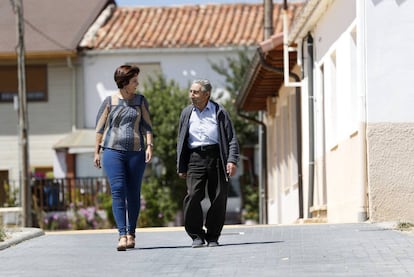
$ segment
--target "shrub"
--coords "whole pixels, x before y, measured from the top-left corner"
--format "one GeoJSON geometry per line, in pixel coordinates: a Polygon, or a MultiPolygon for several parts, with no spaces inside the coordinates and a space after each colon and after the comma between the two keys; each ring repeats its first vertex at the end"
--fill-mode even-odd
{"type": "Polygon", "coordinates": [[[174,200],[173,199],[170,187],[162,185],[162,179],[151,176],[142,186],[141,209],[139,218],[138,223],[139,227],[155,227],[166,226],[174,219],[177,208],[174,200]]]}
{"type": "Polygon", "coordinates": [[[43,228],[47,230],[67,230],[72,228],[70,220],[67,215],[66,212],[53,212],[55,213],[50,213],[43,217],[43,228]]]}
{"type": "Polygon", "coordinates": [[[19,188],[14,187],[8,183],[6,182],[3,184],[2,184],[4,187],[4,191],[6,195],[5,203],[2,204],[6,207],[14,207],[18,205],[19,189],[19,188]]]}
{"type": "Polygon", "coordinates": [[[47,230],[76,230],[99,229],[108,228],[109,224],[99,214],[96,208],[94,207],[79,208],[72,204],[70,210],[65,212],[56,212],[50,213],[43,217],[44,219],[43,224],[43,228],[47,230]]]}
{"type": "Polygon", "coordinates": [[[258,205],[259,199],[258,187],[252,184],[248,184],[244,186],[244,206],[243,217],[244,221],[251,220],[256,221],[254,222],[259,222],[259,212],[258,214],[259,209],[258,205]]]}
{"type": "Polygon", "coordinates": [[[105,221],[103,219],[98,213],[96,208],[94,207],[89,207],[77,209],[76,207],[71,211],[73,212],[72,225],[72,229],[76,230],[95,229],[101,229],[106,227],[105,221]]]}
{"type": "Polygon", "coordinates": [[[116,226],[116,225],[112,209],[112,198],[110,194],[102,193],[101,192],[98,196],[99,201],[101,208],[105,211],[107,220],[107,223],[109,227],[113,227],[116,226]]]}
{"type": "Polygon", "coordinates": [[[3,226],[0,226],[0,242],[4,241],[6,237],[5,230],[4,232],[3,226]]]}

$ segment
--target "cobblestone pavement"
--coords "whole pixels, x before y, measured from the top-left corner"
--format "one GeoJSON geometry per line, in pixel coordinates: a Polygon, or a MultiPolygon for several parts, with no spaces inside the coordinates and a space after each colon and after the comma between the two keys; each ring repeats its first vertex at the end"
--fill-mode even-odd
{"type": "Polygon", "coordinates": [[[137,232],[137,248],[124,252],[116,252],[117,234],[114,230],[59,232],[33,235],[28,240],[20,239],[20,243],[14,244],[0,251],[0,276],[43,276],[146,276],[295,276],[414,276],[414,234],[397,231],[377,224],[360,223],[356,224],[311,224],[289,225],[257,225],[251,226],[243,225],[225,226],[220,241],[221,246],[213,247],[191,248],[191,242],[182,227],[166,228],[140,228],[137,232]]]}

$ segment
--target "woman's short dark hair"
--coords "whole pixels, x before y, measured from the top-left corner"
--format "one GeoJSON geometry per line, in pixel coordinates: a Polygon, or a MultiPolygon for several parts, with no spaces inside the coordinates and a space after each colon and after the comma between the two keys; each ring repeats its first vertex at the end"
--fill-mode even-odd
{"type": "Polygon", "coordinates": [[[118,88],[121,89],[125,87],[125,86],[129,84],[130,79],[138,75],[140,71],[140,69],[136,66],[127,65],[123,65],[118,67],[115,71],[114,75],[114,79],[116,83],[118,88]]]}

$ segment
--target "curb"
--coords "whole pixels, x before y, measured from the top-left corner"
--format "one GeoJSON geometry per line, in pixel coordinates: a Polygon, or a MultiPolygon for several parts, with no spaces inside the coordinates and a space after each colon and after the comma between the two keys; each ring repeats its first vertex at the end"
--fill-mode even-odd
{"type": "Polygon", "coordinates": [[[11,232],[7,230],[6,229],[6,234],[9,238],[2,242],[0,242],[0,250],[2,250],[8,248],[8,247],[16,245],[26,240],[27,240],[41,236],[45,234],[43,230],[42,229],[34,228],[16,228],[18,229],[13,229],[11,232]]]}

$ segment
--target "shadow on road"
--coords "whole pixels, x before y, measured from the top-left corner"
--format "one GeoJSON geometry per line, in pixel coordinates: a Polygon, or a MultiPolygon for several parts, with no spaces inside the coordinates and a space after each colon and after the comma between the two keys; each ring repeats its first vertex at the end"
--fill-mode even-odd
{"type": "MultiPolygon", "coordinates": [[[[250,245],[257,245],[270,244],[281,243],[284,241],[266,241],[264,242],[249,242],[233,243],[219,244],[221,245],[217,247],[237,246],[250,245]]],[[[174,249],[187,248],[191,248],[191,245],[188,245],[184,246],[166,246],[146,247],[139,247],[133,249],[135,250],[146,250],[165,249],[174,249]]],[[[205,247],[200,247],[203,248],[207,248],[207,246],[203,246],[205,247]]]]}

